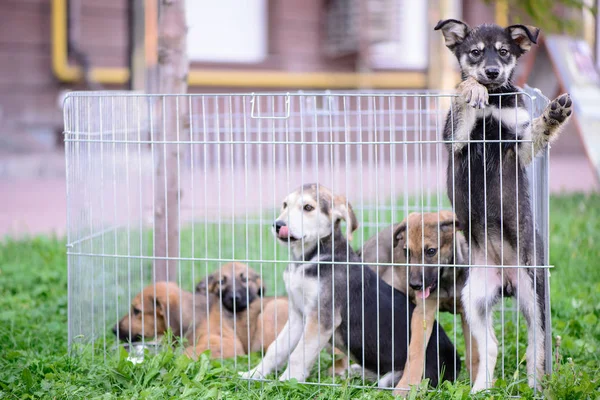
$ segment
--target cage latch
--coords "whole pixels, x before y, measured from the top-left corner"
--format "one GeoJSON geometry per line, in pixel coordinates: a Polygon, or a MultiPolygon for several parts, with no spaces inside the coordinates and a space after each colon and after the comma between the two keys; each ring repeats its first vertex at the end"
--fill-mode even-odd
{"type": "Polygon", "coordinates": [[[290,96],[288,92],[285,97],[285,111],[284,115],[277,116],[273,110],[273,115],[260,116],[255,114],[255,105],[257,102],[257,96],[254,94],[252,94],[251,103],[251,115],[250,115],[252,119],[259,119],[280,120],[284,120],[290,118],[290,96]]]}

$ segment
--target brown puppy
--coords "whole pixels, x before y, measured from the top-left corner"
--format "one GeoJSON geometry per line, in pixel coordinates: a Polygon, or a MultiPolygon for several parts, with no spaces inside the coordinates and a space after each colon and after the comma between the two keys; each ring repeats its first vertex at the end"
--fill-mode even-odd
{"type": "Polygon", "coordinates": [[[412,213],[401,223],[385,228],[363,245],[362,253],[365,263],[385,263],[397,265],[377,266],[370,266],[383,280],[403,293],[409,293],[417,305],[411,319],[411,330],[415,333],[410,337],[409,354],[402,377],[396,388],[406,388],[421,381],[424,362],[424,344],[429,342],[438,304],[440,310],[460,314],[466,346],[466,364],[469,370],[477,371],[479,359],[475,346],[471,357],[470,332],[460,299],[455,298],[462,290],[466,278],[463,268],[453,268],[452,265],[464,265],[468,252],[467,243],[462,233],[453,231],[460,228],[454,214],[449,211],[441,211],[437,213],[412,213]],[[423,267],[427,264],[441,264],[443,267],[423,267]],[[409,267],[401,265],[407,263],[407,252],[409,267]],[[422,335],[416,333],[423,331],[422,335]]]}
{"type": "Polygon", "coordinates": [[[242,349],[242,344],[227,324],[221,325],[219,320],[208,321],[207,314],[213,315],[219,300],[211,296],[196,295],[181,289],[174,282],[159,282],[148,286],[133,299],[130,312],[122,318],[113,330],[119,339],[134,341],[144,338],[152,338],[163,335],[170,326],[174,335],[186,338],[188,345],[185,350],[185,354],[193,357],[208,349],[212,349],[212,358],[222,357],[226,358],[235,356],[236,344],[238,349],[242,349]]]}
{"type": "Polygon", "coordinates": [[[242,345],[236,349],[238,355],[264,350],[265,351],[274,340],[285,325],[288,318],[288,302],[287,297],[262,297],[266,290],[258,273],[245,264],[235,262],[226,264],[196,285],[196,294],[221,301],[223,305],[211,308],[209,319],[210,325],[221,324],[230,331],[234,332],[237,340],[233,343],[224,344],[233,348],[238,342],[242,345]]]}
{"type": "Polygon", "coordinates": [[[201,280],[196,286],[196,293],[204,294],[209,292],[220,298],[223,305],[226,309],[232,312],[237,312],[244,311],[250,303],[262,296],[266,289],[258,273],[247,265],[239,262],[232,262],[223,265],[220,269],[211,274],[206,278],[201,280]]]}
{"type": "Polygon", "coordinates": [[[287,299],[270,297],[259,300],[265,290],[257,273],[244,264],[232,263],[226,265],[209,277],[208,282],[204,281],[197,286],[198,293],[191,293],[183,290],[174,283],[160,282],[147,287],[133,299],[130,313],[124,316],[112,331],[122,340],[136,341],[142,338],[152,338],[163,335],[170,326],[174,335],[184,337],[189,344],[184,353],[193,358],[209,349],[213,358],[229,358],[245,354],[267,348],[274,340],[287,321],[287,299]]]}
{"type": "MultiPolygon", "coordinates": [[[[123,317],[113,329],[114,334],[121,340],[136,341],[142,338],[153,338],[161,336],[170,328],[175,336],[184,337],[190,345],[185,349],[186,354],[192,354],[197,346],[196,355],[207,349],[205,343],[201,341],[207,319],[207,304],[217,302],[205,296],[199,296],[183,290],[173,282],[157,282],[156,284],[147,286],[132,299],[130,312],[123,317]]],[[[224,353],[213,352],[213,357],[221,356],[226,357],[232,356],[228,352],[224,353]]],[[[224,339],[234,335],[224,330],[223,335],[224,339]]],[[[224,350],[229,352],[229,347],[224,350]]]]}

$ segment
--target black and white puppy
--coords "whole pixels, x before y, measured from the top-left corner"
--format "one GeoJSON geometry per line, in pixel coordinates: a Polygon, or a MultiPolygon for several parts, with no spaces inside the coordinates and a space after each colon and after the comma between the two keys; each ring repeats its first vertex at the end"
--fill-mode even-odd
{"type": "Polygon", "coordinates": [[[527,370],[529,386],[538,386],[544,370],[544,312],[543,305],[546,286],[543,269],[530,268],[477,268],[485,265],[530,266],[541,265],[543,258],[542,240],[534,225],[529,194],[529,184],[525,168],[548,143],[556,138],[571,114],[572,103],[568,94],[563,94],[551,102],[540,117],[531,120],[525,105],[525,97],[512,82],[513,73],[519,57],[528,51],[537,40],[540,29],[529,26],[515,25],[505,28],[495,25],[483,25],[473,28],[460,21],[451,19],[438,22],[435,30],[442,30],[446,45],[455,55],[459,62],[462,76],[458,97],[454,99],[443,130],[449,153],[447,181],[448,195],[463,226],[465,235],[470,244],[470,272],[461,296],[467,318],[481,358],[472,391],[488,388],[492,381],[498,353],[497,341],[492,324],[492,307],[500,300],[503,293],[517,296],[519,307],[528,325],[527,370]]]}
{"type": "MultiPolygon", "coordinates": [[[[350,246],[341,229],[341,219],[346,220],[348,238],[359,225],[351,206],[343,196],[336,196],[327,188],[318,184],[308,184],[287,195],[283,202],[281,213],[275,222],[273,232],[281,244],[290,248],[293,258],[283,275],[289,299],[289,319],[274,343],[270,346],[260,364],[241,376],[247,378],[270,374],[287,361],[287,367],[278,379],[283,380],[295,378],[302,382],[307,378],[320,352],[331,342],[365,369],[369,377],[381,378],[379,386],[388,386],[396,379],[406,363],[409,325],[415,306],[407,300],[406,294],[394,289],[378,277],[374,271],[360,263],[360,259],[350,246]]],[[[454,371],[460,371],[460,358],[444,330],[433,321],[433,332],[426,348],[425,376],[435,386],[440,380],[454,380],[454,371]]]]}

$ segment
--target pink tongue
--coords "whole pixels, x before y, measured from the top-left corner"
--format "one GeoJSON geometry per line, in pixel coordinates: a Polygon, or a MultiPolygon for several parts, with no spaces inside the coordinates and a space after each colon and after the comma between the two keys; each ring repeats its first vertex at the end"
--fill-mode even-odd
{"type": "Polygon", "coordinates": [[[286,239],[289,237],[289,231],[287,226],[282,226],[279,231],[278,234],[279,238],[286,239]]]}
{"type": "Polygon", "coordinates": [[[430,287],[426,287],[424,291],[416,291],[416,293],[417,297],[421,297],[424,299],[428,298],[430,294],[430,287]]]}

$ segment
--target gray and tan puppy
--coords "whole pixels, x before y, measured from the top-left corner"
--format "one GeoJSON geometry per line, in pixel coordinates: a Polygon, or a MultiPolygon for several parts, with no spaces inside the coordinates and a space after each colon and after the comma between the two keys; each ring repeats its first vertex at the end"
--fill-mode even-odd
{"type": "Polygon", "coordinates": [[[469,370],[477,371],[479,358],[475,348],[471,354],[470,333],[459,295],[465,281],[466,276],[464,268],[455,268],[454,265],[464,265],[468,250],[466,242],[453,212],[441,211],[437,213],[412,213],[400,223],[383,229],[364,244],[361,252],[364,262],[386,282],[401,292],[408,294],[416,304],[416,308],[411,318],[411,330],[416,333],[411,335],[407,360],[401,380],[397,385],[397,394],[401,394],[401,390],[421,382],[424,362],[424,343],[428,343],[432,331],[437,309],[460,315],[466,344],[466,364],[469,370]],[[375,265],[379,263],[391,265],[375,265]]]}
{"type": "Polygon", "coordinates": [[[481,360],[472,391],[488,388],[492,381],[498,353],[497,341],[492,324],[492,308],[501,300],[503,293],[514,294],[528,326],[527,370],[529,386],[539,386],[544,369],[544,300],[547,290],[544,270],[539,268],[527,268],[542,264],[544,255],[542,238],[536,231],[529,194],[529,184],[526,168],[547,144],[556,139],[572,113],[572,102],[568,93],[551,101],[540,117],[531,120],[523,95],[517,95],[521,90],[511,82],[518,59],[536,43],[540,29],[531,26],[513,25],[505,28],[495,25],[483,25],[472,28],[460,21],[451,19],[439,22],[435,28],[442,31],[446,45],[455,55],[460,65],[462,81],[445,123],[444,136],[449,154],[447,178],[447,191],[458,218],[464,224],[464,232],[470,247],[469,274],[461,296],[470,328],[478,348],[481,360]],[[490,266],[521,266],[526,268],[486,268],[490,266]]]}

